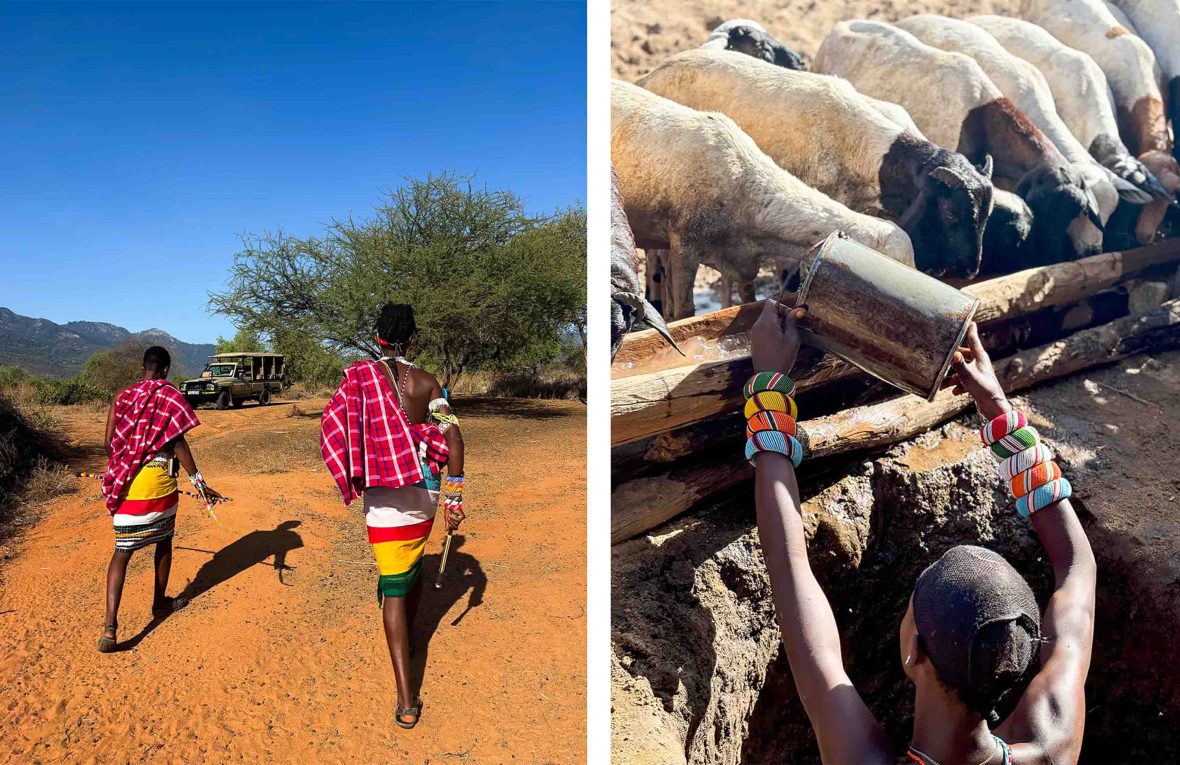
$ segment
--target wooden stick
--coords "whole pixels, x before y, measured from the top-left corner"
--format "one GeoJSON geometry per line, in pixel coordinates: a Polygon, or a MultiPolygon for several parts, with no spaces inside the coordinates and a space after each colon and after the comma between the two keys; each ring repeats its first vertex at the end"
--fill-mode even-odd
{"type": "MultiPolygon", "coordinates": [[[[1011,393],[1091,367],[1106,364],[1137,353],[1180,345],[1180,298],[1164,304],[1141,317],[1127,317],[1073,334],[1062,340],[1016,354],[993,364],[1004,391],[1011,393]]],[[[753,472],[740,453],[737,442],[728,457],[676,463],[668,472],[623,482],[612,491],[612,545],[631,538],[673,518],[706,497],[750,479],[753,472]]],[[[915,396],[906,396],[870,406],[860,407],[801,423],[809,446],[809,459],[887,446],[921,433],[962,412],[972,404],[970,398],[943,390],[929,403],[915,396]]]]}
{"type": "MultiPolygon", "coordinates": [[[[612,444],[616,446],[648,437],[737,408],[739,386],[751,373],[745,334],[756,317],[757,304],[749,304],[669,324],[669,330],[692,360],[696,341],[698,362],[685,365],[683,357],[663,354],[664,340],[650,330],[627,336],[612,368],[612,444]]],[[[1024,271],[971,285],[964,290],[982,300],[975,319],[982,324],[1016,316],[1036,309],[1072,303],[1110,287],[1151,266],[1180,260],[1180,238],[1133,250],[1108,253],[1074,261],[1024,271]]],[[[794,374],[800,392],[821,383],[862,374],[852,366],[831,357],[819,358],[812,350],[812,357],[801,356],[794,374]]]]}

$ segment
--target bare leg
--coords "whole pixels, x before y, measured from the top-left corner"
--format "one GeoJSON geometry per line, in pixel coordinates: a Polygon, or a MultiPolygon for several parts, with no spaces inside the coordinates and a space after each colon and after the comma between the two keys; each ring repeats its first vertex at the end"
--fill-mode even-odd
{"type": "Polygon", "coordinates": [[[153,604],[153,609],[158,610],[166,608],[170,605],[166,596],[166,592],[169,579],[172,556],[172,537],[157,543],[155,549],[155,574],[153,604]]]}
{"type": "Polygon", "coordinates": [[[116,637],[117,617],[128,565],[132,553],[127,551],[120,551],[116,550],[113,554],[108,567],[106,595],[106,629],[103,635],[112,639],[116,637]]]}
{"type": "MultiPolygon", "coordinates": [[[[404,707],[414,705],[416,701],[416,694],[410,689],[409,640],[409,622],[405,597],[385,597],[383,604],[383,618],[384,628],[394,672],[398,696],[398,707],[404,707]]],[[[404,714],[399,716],[403,722],[413,722],[417,718],[411,714],[404,714]]]]}

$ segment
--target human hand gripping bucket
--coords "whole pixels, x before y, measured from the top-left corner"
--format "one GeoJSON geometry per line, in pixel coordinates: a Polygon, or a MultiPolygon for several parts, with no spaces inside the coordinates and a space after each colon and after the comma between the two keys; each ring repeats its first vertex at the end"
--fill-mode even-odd
{"type": "Polygon", "coordinates": [[[841,232],[833,232],[810,250],[803,264],[804,273],[800,291],[790,302],[808,307],[807,318],[800,328],[803,341],[830,353],[903,390],[933,400],[948,371],[953,353],[962,343],[980,300],[858,243],[841,232]]]}

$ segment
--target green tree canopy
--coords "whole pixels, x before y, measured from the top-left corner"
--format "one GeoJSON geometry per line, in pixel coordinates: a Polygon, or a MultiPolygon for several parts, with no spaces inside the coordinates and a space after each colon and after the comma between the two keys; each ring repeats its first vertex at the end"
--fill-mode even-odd
{"type": "Polygon", "coordinates": [[[227,339],[221,336],[217,337],[214,354],[236,352],[264,352],[268,350],[259,332],[250,328],[239,328],[233,338],[227,339]]]}
{"type": "Polygon", "coordinates": [[[540,219],[526,214],[522,201],[512,193],[476,188],[471,177],[445,173],[407,181],[384,198],[371,219],[334,221],[320,237],[299,237],[278,233],[244,237],[225,291],[211,295],[212,309],[272,338],[307,338],[336,355],[379,355],[372,338],[377,310],[387,300],[413,305],[418,328],[417,356],[440,371],[449,386],[465,371],[475,369],[527,369],[557,357],[571,337],[585,338],[586,216],[580,205],[540,219]]]}

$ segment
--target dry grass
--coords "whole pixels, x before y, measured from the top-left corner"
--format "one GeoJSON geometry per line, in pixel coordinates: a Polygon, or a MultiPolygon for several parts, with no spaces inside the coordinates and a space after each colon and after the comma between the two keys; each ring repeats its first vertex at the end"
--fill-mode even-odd
{"type": "Polygon", "coordinates": [[[566,368],[555,367],[543,369],[538,374],[520,373],[503,373],[495,374],[487,372],[465,373],[449,392],[457,395],[473,397],[584,400],[586,396],[586,382],[584,374],[566,368]]]}
{"type": "Polygon", "coordinates": [[[64,444],[57,434],[59,427],[46,408],[32,403],[31,399],[15,400],[7,395],[0,395],[0,538],[8,536],[16,527],[30,522],[30,510],[46,501],[76,488],[64,468],[53,462],[63,454],[64,444]]]}

